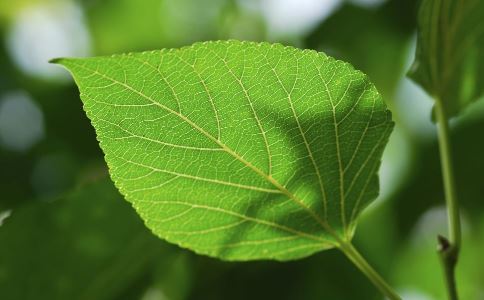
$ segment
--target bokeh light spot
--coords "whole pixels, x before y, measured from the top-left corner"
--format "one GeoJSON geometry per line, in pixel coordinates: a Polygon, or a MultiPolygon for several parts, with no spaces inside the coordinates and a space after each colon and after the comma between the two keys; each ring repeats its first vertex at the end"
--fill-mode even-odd
{"type": "Polygon", "coordinates": [[[44,137],[44,124],[43,113],[37,104],[24,92],[15,92],[4,95],[0,100],[0,143],[2,147],[9,150],[22,152],[27,150],[44,137]]]}
{"type": "Polygon", "coordinates": [[[7,210],[5,211],[1,211],[0,214],[0,226],[2,226],[5,220],[6,219],[10,216],[12,211],[11,210],[7,210]]]}
{"type": "Polygon", "coordinates": [[[240,5],[259,10],[267,22],[269,38],[276,39],[279,37],[302,34],[308,31],[326,18],[343,3],[339,0],[328,0],[324,1],[314,0],[264,0],[260,1],[240,1],[240,5]]]}
{"type": "Polygon", "coordinates": [[[9,54],[20,69],[28,75],[50,79],[60,79],[67,80],[69,77],[66,71],[61,68],[52,65],[47,62],[51,59],[56,57],[73,56],[85,56],[89,55],[90,43],[90,37],[84,24],[83,15],[80,7],[69,2],[57,2],[54,4],[47,4],[29,7],[21,11],[16,17],[7,34],[7,46],[9,54]]]}

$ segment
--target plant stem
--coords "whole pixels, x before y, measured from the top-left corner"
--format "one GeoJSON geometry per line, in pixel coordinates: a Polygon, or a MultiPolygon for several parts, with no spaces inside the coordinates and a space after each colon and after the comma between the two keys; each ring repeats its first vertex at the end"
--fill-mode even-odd
{"type": "Polygon", "coordinates": [[[457,261],[457,248],[451,246],[449,241],[444,237],[438,235],[438,243],[439,241],[438,251],[444,272],[444,277],[446,285],[448,297],[449,300],[458,300],[457,289],[455,279],[455,268],[457,261]]]}
{"type": "Polygon", "coordinates": [[[390,286],[364,258],[350,242],[341,242],[340,245],[340,249],[354,264],[362,273],[366,275],[369,280],[373,283],[378,290],[390,300],[401,300],[400,296],[393,290],[390,286]]]}
{"type": "Polygon", "coordinates": [[[455,268],[457,263],[459,251],[461,244],[461,229],[458,203],[456,195],[449,138],[449,128],[447,116],[441,100],[437,98],[435,100],[435,112],[438,125],[438,136],[441,164],[446,203],[448,218],[449,240],[443,237],[439,237],[439,245],[438,249],[443,266],[448,293],[449,300],[458,300],[455,278],[455,268]]]}
{"type": "Polygon", "coordinates": [[[443,180],[445,192],[445,196],[447,207],[449,227],[449,238],[451,245],[457,248],[460,248],[461,237],[460,220],[458,204],[456,195],[451,156],[451,152],[449,138],[449,129],[447,117],[443,106],[440,99],[435,99],[435,110],[438,127],[438,137],[442,170],[443,180]]]}

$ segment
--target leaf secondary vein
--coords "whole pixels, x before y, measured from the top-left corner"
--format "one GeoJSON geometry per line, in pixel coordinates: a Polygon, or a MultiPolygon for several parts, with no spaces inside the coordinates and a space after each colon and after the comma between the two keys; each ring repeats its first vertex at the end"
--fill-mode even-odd
{"type": "MultiPolygon", "coordinates": [[[[339,172],[339,182],[340,198],[341,218],[343,226],[346,230],[347,226],[345,212],[344,189],[344,173],[343,169],[341,156],[340,151],[340,147],[338,127],[338,121],[337,123],[335,108],[333,100],[328,84],[321,74],[321,71],[318,67],[318,72],[323,83],[328,96],[332,107],[333,123],[335,135],[336,143],[336,149],[338,162],[339,172]]],[[[336,70],[332,76],[329,80],[330,83],[336,72],[336,70]]]]}
{"type": "Polygon", "coordinates": [[[249,104],[252,113],[256,121],[258,127],[263,138],[267,154],[268,160],[268,176],[271,176],[272,170],[272,157],[266,133],[258,116],[248,93],[248,91],[242,82],[242,80],[236,76],[232,70],[228,65],[226,58],[221,57],[219,54],[212,50],[208,50],[212,53],[224,63],[224,65],[233,78],[234,78],[241,88],[249,104]]]}
{"type": "Polygon", "coordinates": [[[334,245],[335,242],[327,239],[322,238],[318,236],[304,232],[298,230],[281,224],[265,220],[251,217],[228,210],[221,208],[204,205],[187,203],[188,202],[162,200],[158,201],[142,200],[137,201],[143,203],[152,203],[156,205],[164,204],[171,205],[177,205],[188,206],[195,209],[199,209],[211,211],[214,211],[233,216],[256,223],[278,229],[287,232],[291,233],[298,236],[303,237],[326,244],[334,245]]]}
{"type": "MultiPolygon", "coordinates": [[[[314,169],[317,176],[323,203],[325,218],[327,218],[327,198],[321,174],[317,165],[312,151],[305,134],[303,130],[298,117],[294,108],[292,99],[291,98],[291,94],[286,88],[282,82],[277,72],[276,71],[274,66],[271,66],[266,56],[263,55],[268,65],[275,76],[279,84],[287,95],[287,99],[290,106],[291,111],[298,127],[299,132],[302,138],[314,169]]],[[[297,57],[295,62],[298,62],[297,57]]],[[[297,75],[296,80],[297,82],[297,75]]]]}
{"type": "MultiPolygon", "coordinates": [[[[142,167],[150,169],[156,172],[160,172],[168,174],[191,179],[196,180],[210,182],[240,188],[250,190],[269,193],[281,193],[281,191],[276,189],[269,189],[248,185],[236,183],[215,179],[208,178],[187,174],[166,170],[157,168],[147,165],[139,163],[120,157],[120,159],[128,163],[136,165],[142,167]]],[[[167,182],[161,183],[163,184],[167,182]]]]}

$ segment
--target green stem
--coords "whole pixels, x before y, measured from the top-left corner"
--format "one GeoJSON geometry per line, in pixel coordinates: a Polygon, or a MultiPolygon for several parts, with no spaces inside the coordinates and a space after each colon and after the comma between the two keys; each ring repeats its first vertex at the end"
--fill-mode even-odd
{"type": "Polygon", "coordinates": [[[391,300],[401,300],[400,296],[393,290],[390,286],[364,258],[350,242],[346,243],[340,243],[340,249],[354,264],[375,286],[381,293],[391,300]]]}
{"type": "Polygon", "coordinates": [[[449,240],[442,237],[439,238],[439,252],[443,265],[446,283],[448,291],[448,298],[451,300],[458,300],[455,278],[455,269],[461,244],[461,230],[459,209],[456,195],[452,163],[451,158],[451,152],[449,138],[449,128],[447,116],[441,100],[437,98],[435,100],[435,113],[438,125],[438,137],[442,172],[448,218],[449,240]]]}
{"type": "Polygon", "coordinates": [[[457,248],[451,246],[450,242],[444,237],[438,235],[438,240],[439,244],[438,251],[444,272],[444,276],[448,297],[449,300],[458,300],[457,288],[455,278],[455,268],[457,261],[457,248]]]}

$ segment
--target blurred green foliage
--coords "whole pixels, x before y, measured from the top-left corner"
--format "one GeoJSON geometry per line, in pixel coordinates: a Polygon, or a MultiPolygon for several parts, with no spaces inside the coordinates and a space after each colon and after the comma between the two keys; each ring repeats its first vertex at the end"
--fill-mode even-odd
{"type": "Polygon", "coordinates": [[[145,230],[143,224],[128,204],[121,197],[108,179],[104,179],[98,183],[81,187],[76,191],[53,202],[36,202],[18,209],[6,220],[0,233],[0,239],[5,247],[0,248],[0,284],[2,292],[10,299],[111,299],[119,296],[126,292],[132,293],[131,288],[139,278],[145,276],[146,271],[156,266],[157,256],[167,256],[169,251],[168,246],[145,230]]]}
{"type": "MultiPolygon", "coordinates": [[[[179,46],[202,40],[236,38],[252,40],[268,40],[270,28],[262,7],[278,5],[279,1],[259,0],[234,1],[156,0],[139,1],[131,0],[32,0],[12,1],[0,0],[0,113],[8,95],[21,90],[43,114],[43,136],[32,146],[22,151],[9,149],[6,139],[17,128],[27,127],[24,123],[14,124],[12,132],[0,128],[0,219],[8,215],[0,227],[0,299],[68,299],[86,296],[90,299],[381,299],[380,295],[354,267],[337,251],[324,252],[300,261],[285,263],[268,262],[228,263],[194,255],[153,238],[126,202],[120,198],[106,176],[106,167],[93,130],[83,112],[77,89],[65,76],[51,76],[47,60],[57,56],[87,55],[65,46],[85,33],[87,54],[96,55],[179,46]],[[38,64],[42,72],[32,72],[18,64],[21,59],[32,65],[38,64]],[[58,11],[46,17],[43,11],[50,11],[56,6],[58,11]],[[98,288],[102,291],[94,296],[87,294],[98,288]],[[134,245],[138,236],[142,244],[134,245]]],[[[367,257],[392,283],[406,299],[442,299],[442,276],[435,253],[435,234],[447,232],[439,210],[443,203],[443,198],[438,150],[430,117],[430,106],[416,106],[417,88],[403,77],[414,54],[417,1],[387,0],[373,6],[363,6],[343,1],[325,18],[319,19],[300,34],[284,40],[302,48],[315,48],[351,63],[369,75],[392,108],[401,138],[407,147],[383,160],[390,170],[402,160],[408,161],[406,175],[395,173],[392,192],[381,197],[364,215],[355,237],[357,245],[367,257]]],[[[464,217],[464,240],[461,261],[457,271],[463,299],[484,299],[484,264],[481,257],[484,246],[484,218],[483,151],[484,109],[478,102],[469,106],[461,117],[454,120],[452,137],[457,185],[464,217]]],[[[295,18],[282,15],[284,22],[294,22],[295,18]]],[[[296,5],[286,11],[297,12],[297,0],[296,5]]]]}

